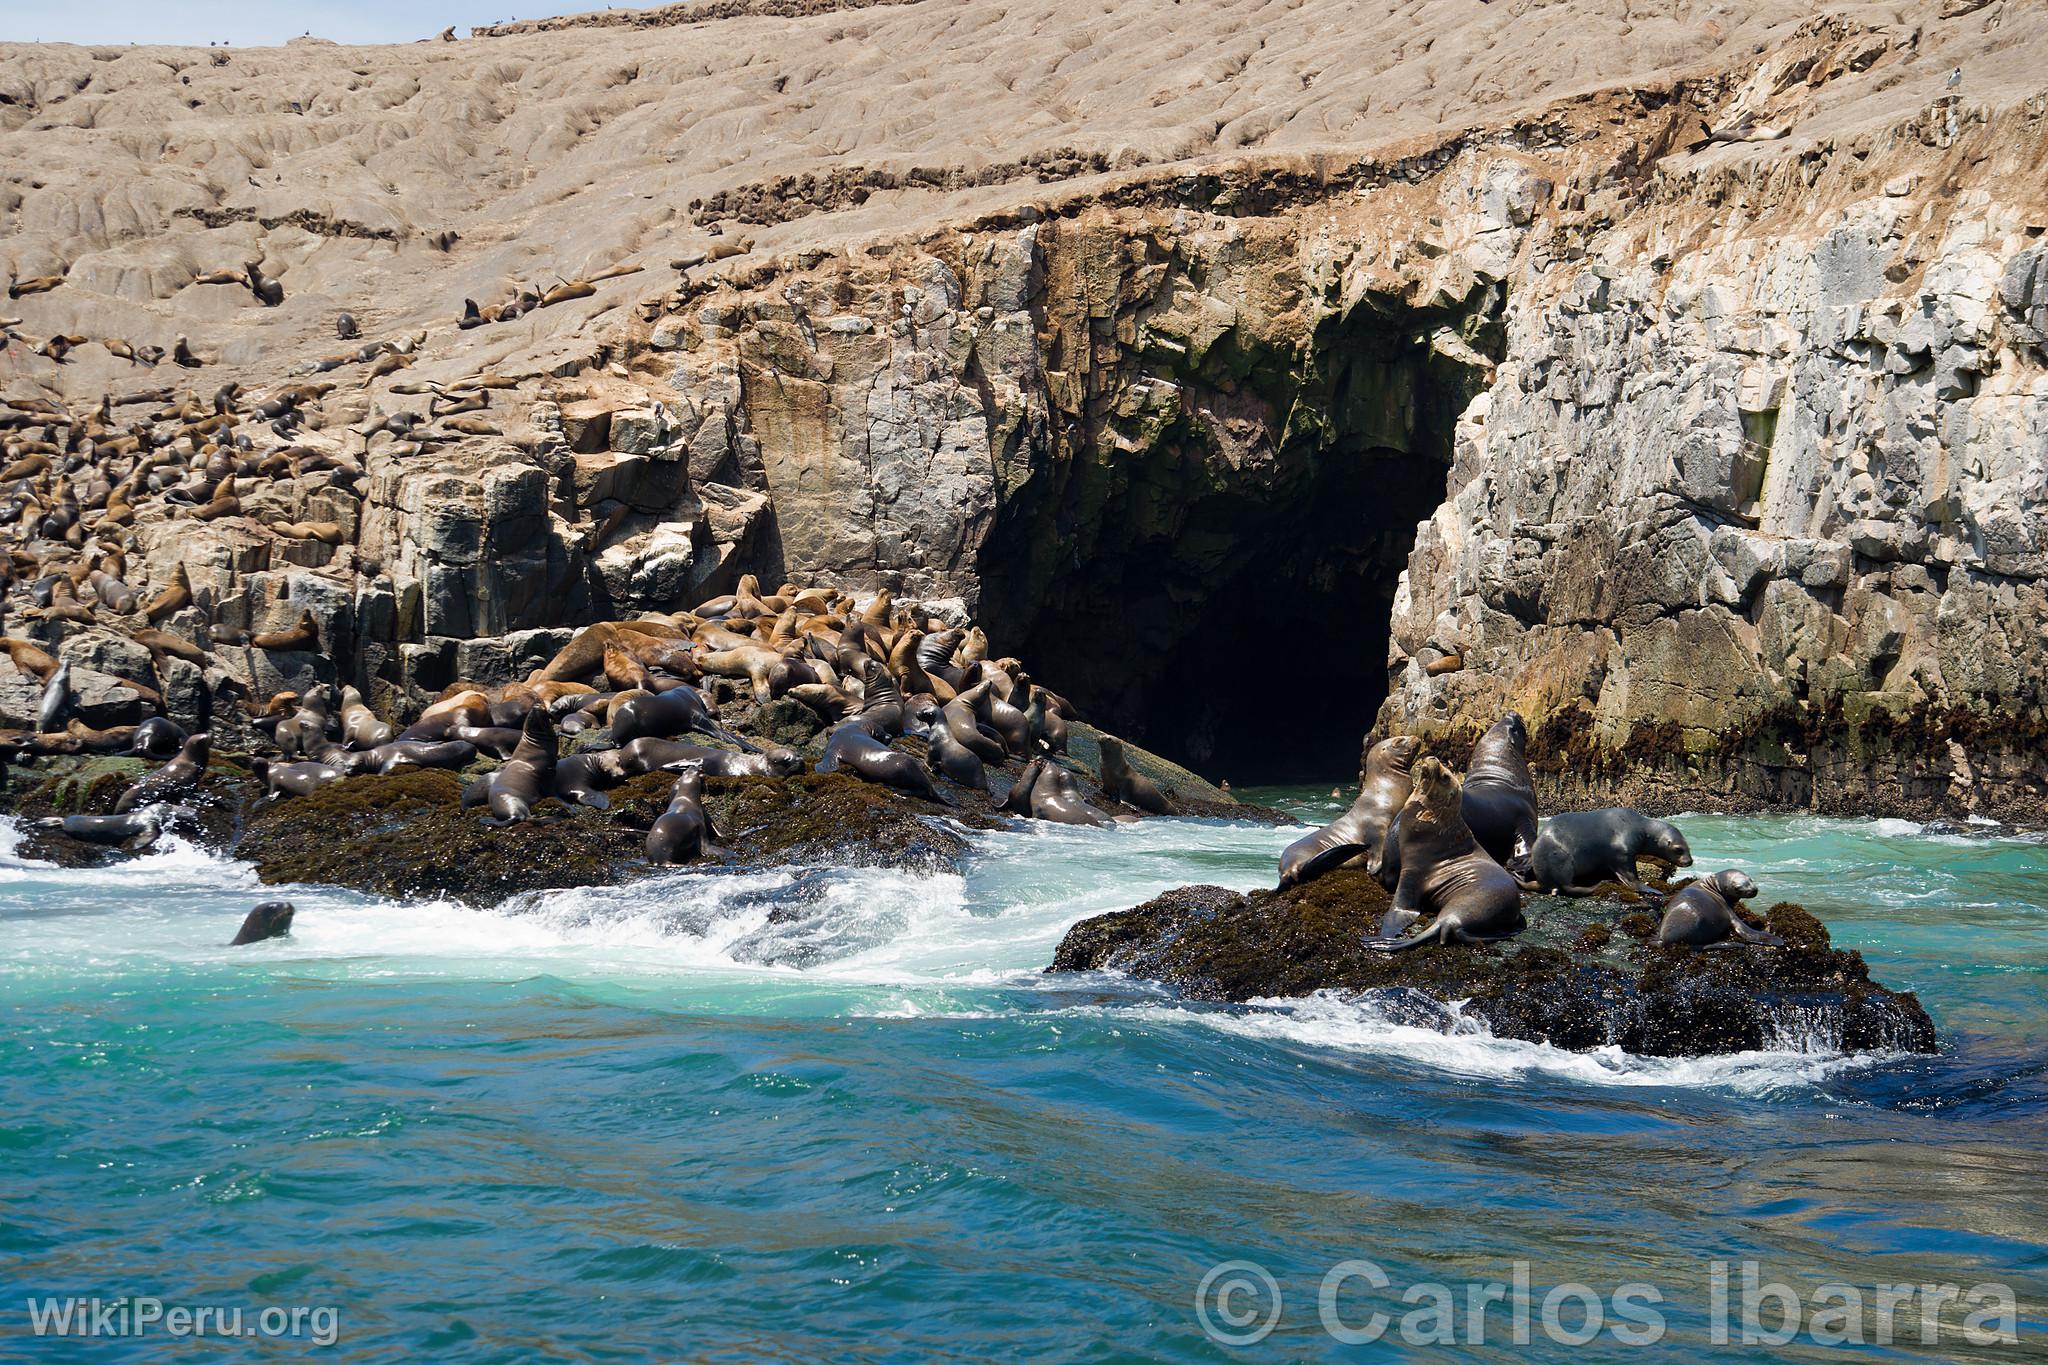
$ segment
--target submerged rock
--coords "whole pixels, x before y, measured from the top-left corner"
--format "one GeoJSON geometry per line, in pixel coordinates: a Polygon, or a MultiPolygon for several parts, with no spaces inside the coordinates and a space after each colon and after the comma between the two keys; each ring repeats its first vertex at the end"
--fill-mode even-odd
{"type": "Polygon", "coordinates": [[[1767,926],[1787,947],[1701,950],[1653,945],[1654,918],[1607,901],[1530,898],[1530,929],[1513,940],[1481,946],[1439,946],[1391,956],[1368,945],[1391,901],[1375,879],[1358,870],[1340,870],[1302,887],[1240,894],[1210,885],[1178,888],[1135,908],[1083,920],[1067,933],[1048,971],[1115,970],[1164,982],[1192,999],[1231,1001],[1307,995],[1320,990],[1375,991],[1406,988],[1462,1009],[1498,1035],[1582,1051],[1612,1045],[1638,1055],[1681,1056],[1799,1045],[1849,1051],[1933,1051],[1934,1027],[1915,996],[1873,983],[1860,953],[1833,948],[1826,927],[1798,904],[1773,905],[1767,926]]]}

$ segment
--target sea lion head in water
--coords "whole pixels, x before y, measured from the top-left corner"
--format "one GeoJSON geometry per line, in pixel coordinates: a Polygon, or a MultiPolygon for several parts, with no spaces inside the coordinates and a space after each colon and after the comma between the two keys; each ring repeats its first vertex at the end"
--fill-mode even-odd
{"type": "Polygon", "coordinates": [[[1739,903],[1758,894],[1758,887],[1748,875],[1736,870],[1725,870],[1687,884],[1671,897],[1652,942],[1662,945],[1681,945],[1703,948],[1743,943],[1761,946],[1785,946],[1782,937],[1751,927],[1739,912],[1739,903]]]}
{"type": "Polygon", "coordinates": [[[1360,792],[1348,810],[1335,821],[1287,847],[1280,859],[1280,888],[1305,883],[1355,859],[1363,859],[1367,872],[1377,872],[1388,828],[1412,792],[1412,769],[1421,747],[1413,736],[1402,735],[1380,740],[1368,749],[1360,792]]]}
{"type": "Polygon", "coordinates": [[[1460,782],[1434,757],[1423,757],[1413,766],[1413,787],[1396,825],[1401,872],[1374,947],[1401,952],[1428,943],[1474,943],[1511,936],[1524,928],[1520,890],[1513,878],[1480,847],[1464,817],[1460,782]],[[1394,936],[1422,916],[1434,912],[1436,920],[1419,934],[1402,940],[1394,936]]]}
{"type": "Polygon", "coordinates": [[[242,946],[289,934],[296,908],[287,901],[274,901],[260,904],[252,909],[245,918],[237,934],[228,946],[242,946]]]}

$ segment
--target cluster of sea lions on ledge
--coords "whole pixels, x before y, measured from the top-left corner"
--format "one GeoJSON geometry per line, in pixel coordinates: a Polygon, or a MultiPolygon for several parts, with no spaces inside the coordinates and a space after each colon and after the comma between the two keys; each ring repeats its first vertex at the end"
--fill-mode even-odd
{"type": "Polygon", "coordinates": [[[1671,870],[1693,864],[1685,836],[1669,822],[1623,808],[1557,814],[1540,823],[1526,756],[1527,732],[1522,716],[1510,711],[1481,736],[1473,749],[1462,782],[1409,735],[1382,739],[1367,749],[1358,797],[1340,818],[1287,847],[1280,859],[1280,887],[1303,884],[1341,866],[1362,866],[1394,894],[1375,945],[1397,953],[1429,944],[1473,944],[1510,938],[1525,928],[1524,891],[1586,897],[1613,883],[1663,906],[1654,942],[1704,947],[1738,943],[1782,946],[1781,940],[1747,923],[1739,904],[1759,892],[1745,873],[1728,870],[1688,882],[1666,899],[1638,878],[1638,861],[1649,860],[1671,870]],[[1425,917],[1433,917],[1420,930],[1403,935],[1425,917]]]}
{"type": "MultiPolygon", "coordinates": [[[[608,790],[644,773],[675,773],[667,810],[647,833],[646,854],[653,863],[683,863],[712,851],[719,836],[702,804],[705,777],[789,778],[806,771],[805,759],[791,747],[759,747],[720,721],[720,686],[760,707],[788,697],[811,711],[825,730],[819,773],[840,772],[927,800],[950,803],[941,783],[992,797],[990,770],[1022,765],[997,809],[1029,818],[1094,826],[1172,811],[1166,793],[1132,766],[1115,738],[1101,737],[1102,792],[1113,812],[1091,804],[1063,764],[1074,706],[1033,681],[1015,658],[992,659],[979,626],[949,626],[883,591],[864,604],[835,588],[787,586],[768,596],[750,574],[734,592],[685,611],[586,625],[525,681],[494,687],[453,684],[403,729],[376,715],[356,688],[320,686],[245,706],[275,749],[247,762],[270,800],[308,795],[328,784],[409,767],[465,769],[485,757],[500,763],[464,788],[462,807],[484,809],[483,823],[499,827],[530,819],[544,800],[609,810],[608,790]],[[906,735],[925,741],[921,757],[893,745],[906,735]]],[[[159,715],[110,740],[134,754],[177,757],[121,795],[112,816],[65,816],[44,825],[78,839],[143,847],[188,814],[174,803],[204,776],[211,743],[159,715]]]]}

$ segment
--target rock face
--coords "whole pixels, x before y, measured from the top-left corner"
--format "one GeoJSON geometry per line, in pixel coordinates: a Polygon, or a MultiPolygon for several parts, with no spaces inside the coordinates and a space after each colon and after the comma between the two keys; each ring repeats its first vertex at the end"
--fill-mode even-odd
{"type": "MultiPolygon", "coordinates": [[[[1855,7],[1844,17],[1777,0],[1716,23],[1628,22],[1570,3],[1519,15],[1441,0],[1384,19],[1316,1],[1283,13],[1150,1],[1093,11],[1040,3],[1007,18],[998,65],[1029,49],[1076,82],[1054,103],[1025,98],[1041,71],[961,92],[992,61],[982,14],[938,28],[914,5],[705,6],[503,28],[470,44],[356,52],[348,86],[305,100],[336,64],[327,55],[0,48],[0,143],[23,169],[0,194],[0,243],[15,275],[63,280],[18,300],[8,394],[61,394],[82,412],[135,370],[89,343],[60,365],[27,339],[194,336],[204,379],[271,393],[329,361],[337,306],[403,353],[331,370],[294,446],[363,462],[252,488],[243,514],[201,524],[140,511],[128,578],[147,595],[184,565],[196,598],[167,628],[278,630],[313,612],[325,652],[376,703],[423,700],[458,677],[512,676],[562,624],[700,601],[751,570],[960,603],[1098,720],[1219,777],[1326,776],[1333,741],[1377,721],[1452,751],[1509,705],[1529,717],[1546,798],[2034,815],[2043,789],[2048,382],[2048,125],[2025,53],[2048,33],[2039,8],[1855,7]],[[436,417],[435,387],[490,377],[489,405],[425,446],[367,429],[393,412],[436,417]],[[587,274],[592,292],[479,329],[456,328],[461,302],[587,274]],[[279,308],[195,277],[255,256],[287,285],[279,308]],[[1216,38],[1215,72],[1156,50],[1160,31],[1216,38]],[[1294,682],[1282,725],[1246,716],[1283,677],[1294,682]],[[176,156],[140,158],[137,127],[176,129],[176,156]],[[1330,64],[1326,36],[1339,17],[1366,61],[1330,64]],[[872,81],[901,90],[901,117],[867,118],[872,81]],[[736,89],[760,124],[721,124],[736,89]]],[[[209,724],[217,692],[261,695],[321,678],[316,656],[227,651],[219,667],[159,681],[182,720],[209,724]]],[[[109,658],[93,715],[132,711],[109,658]]],[[[0,709],[18,719],[28,688],[0,675],[0,709]]]]}
{"type": "Polygon", "coordinates": [[[1230,1001],[1306,995],[1318,991],[1365,991],[1395,1002],[1410,994],[1437,1003],[1420,1015],[1447,1027],[1454,1012],[1483,1023],[1497,1036],[1544,1042],[1574,1051],[1614,1045],[1639,1056],[1681,1056],[1785,1046],[1857,1051],[1932,1051],[1934,1027],[1915,997],[1872,983],[1860,954],[1833,949],[1825,926],[1796,904],[1772,907],[1768,929],[1786,940],[1787,948],[1703,950],[1650,945],[1656,922],[1645,914],[1602,902],[1531,898],[1530,929],[1513,941],[1481,947],[1429,947],[1392,956],[1366,946],[1390,901],[1375,879],[1359,871],[1340,871],[1287,891],[1240,895],[1211,885],[1176,889],[1131,910],[1096,917],[1073,926],[1057,951],[1051,972],[1112,969],[1164,981],[1191,999],[1230,1001]]]}

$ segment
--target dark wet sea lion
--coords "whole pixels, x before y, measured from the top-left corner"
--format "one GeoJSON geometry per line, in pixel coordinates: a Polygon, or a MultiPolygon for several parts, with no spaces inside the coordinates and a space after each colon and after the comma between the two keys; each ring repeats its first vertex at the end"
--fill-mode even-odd
{"type": "Polygon", "coordinates": [[[1151,780],[1131,767],[1124,753],[1121,741],[1105,734],[1100,741],[1103,792],[1112,799],[1153,814],[1163,815],[1172,814],[1166,798],[1151,780]]]}
{"type": "Polygon", "coordinates": [[[927,765],[931,770],[962,786],[975,790],[987,791],[987,770],[981,758],[956,740],[941,715],[926,728],[927,745],[927,765]]]}
{"type": "Polygon", "coordinates": [[[357,688],[350,686],[343,689],[341,701],[342,739],[349,748],[367,750],[392,741],[396,735],[395,728],[375,715],[369,708],[357,688]]]}
{"type": "Polygon", "coordinates": [[[130,753],[140,756],[166,758],[176,753],[189,736],[182,726],[166,717],[156,716],[145,719],[137,728],[131,744],[130,753]]]}
{"type": "Polygon", "coordinates": [[[329,738],[328,729],[331,718],[327,688],[317,685],[304,695],[296,712],[278,723],[273,733],[273,738],[282,752],[288,756],[306,754],[329,738]]]}
{"type": "Polygon", "coordinates": [[[457,725],[448,732],[450,738],[471,744],[481,751],[502,759],[509,758],[524,738],[524,727],[457,725]]]}
{"type": "Polygon", "coordinates": [[[1670,867],[1689,867],[1693,860],[1685,837],[1674,825],[1625,807],[1591,811],[1559,813],[1545,820],[1528,859],[1529,881],[1539,890],[1573,896],[1591,895],[1602,882],[1615,881],[1647,894],[1638,878],[1637,859],[1652,858],[1670,867]]]}
{"type": "Polygon", "coordinates": [[[1398,822],[1402,870],[1375,946],[1400,952],[1429,943],[1475,943],[1512,936],[1525,927],[1521,892],[1513,877],[1484,851],[1463,818],[1459,782],[1435,758],[1425,757],[1414,763],[1412,790],[1398,822]],[[1424,914],[1434,913],[1436,920],[1416,935],[1401,940],[1394,937],[1424,914]]]}
{"type": "Polygon", "coordinates": [[[672,789],[668,807],[649,829],[645,845],[646,855],[651,862],[669,864],[688,862],[702,856],[706,841],[719,837],[702,805],[704,782],[702,769],[691,763],[678,764],[681,771],[672,789]]]}
{"type": "Polygon", "coordinates": [[[893,749],[856,718],[838,725],[831,733],[817,771],[828,774],[846,768],[862,779],[936,801],[940,799],[923,765],[909,755],[893,749]]]}
{"type": "Polygon", "coordinates": [[[401,767],[414,766],[454,770],[465,767],[476,759],[478,751],[474,745],[460,740],[423,741],[400,739],[364,752],[374,760],[374,771],[387,774],[401,767]]]}
{"type": "Polygon", "coordinates": [[[162,822],[153,810],[103,816],[79,815],[47,818],[36,822],[39,827],[56,831],[81,842],[124,845],[131,851],[140,851],[152,845],[162,832],[162,822]]]}
{"type": "Polygon", "coordinates": [[[195,785],[204,774],[210,755],[210,736],[202,732],[187,739],[176,758],[130,787],[118,799],[114,809],[116,814],[124,813],[139,806],[163,801],[195,785]]]}
{"type": "Polygon", "coordinates": [[[251,759],[251,770],[265,785],[269,797],[274,799],[286,796],[308,796],[328,783],[342,780],[345,774],[337,768],[315,761],[306,761],[272,764],[261,758],[251,759]]]}
{"type": "Polygon", "coordinates": [[[695,731],[731,742],[750,752],[758,751],[753,745],[728,732],[713,719],[705,699],[697,689],[687,684],[678,684],[662,692],[623,694],[611,710],[609,726],[613,739],[622,744],[643,737],[670,738],[695,731]]]}
{"type": "Polygon", "coordinates": [[[1522,716],[1511,711],[1503,715],[1474,745],[1464,779],[1463,815],[1466,823],[1481,846],[1502,866],[1528,854],[1538,834],[1536,800],[1526,758],[1527,732],[1522,716]]]}
{"type": "Polygon", "coordinates": [[[1377,872],[1388,828],[1412,790],[1411,768],[1421,746],[1412,736],[1396,736],[1379,741],[1369,749],[1361,790],[1349,809],[1335,821],[1290,845],[1280,857],[1280,888],[1308,882],[1356,858],[1363,858],[1367,871],[1377,872]]]}
{"type": "Polygon", "coordinates": [[[501,826],[530,818],[533,805],[553,792],[553,772],[557,755],[557,736],[544,708],[534,707],[528,714],[519,743],[505,764],[483,780],[483,798],[491,813],[483,823],[501,826]]]}
{"type": "Polygon", "coordinates": [[[38,728],[41,733],[54,733],[62,730],[64,714],[69,708],[71,700],[71,664],[64,660],[49,679],[41,699],[38,714],[38,728]]]}
{"type": "Polygon", "coordinates": [[[1112,822],[1086,804],[1070,772],[1048,763],[1030,789],[1029,797],[1031,818],[1074,825],[1101,826],[1112,822]]]}
{"type": "Polygon", "coordinates": [[[1741,871],[1725,870],[1687,884],[1671,896],[1653,942],[1666,945],[1684,945],[1701,948],[1742,943],[1763,946],[1785,946],[1781,937],[1750,926],[1736,908],[1740,901],[1756,896],[1758,889],[1754,881],[1741,871]]]}
{"type": "Polygon", "coordinates": [[[229,946],[241,946],[288,935],[295,913],[295,907],[289,902],[276,901],[259,904],[249,912],[229,946]]]}
{"type": "Polygon", "coordinates": [[[1007,750],[999,738],[981,729],[973,703],[963,696],[943,704],[942,713],[946,726],[954,741],[988,764],[1001,764],[1007,756],[1007,750]]]}
{"type": "Polygon", "coordinates": [[[612,751],[574,753],[557,760],[554,770],[554,791],[558,799],[570,804],[580,804],[600,811],[610,809],[611,802],[604,790],[623,780],[612,751]]]}
{"type": "Polygon", "coordinates": [[[1048,753],[1065,754],[1068,750],[1068,734],[1066,720],[1057,707],[1049,703],[1049,694],[1026,679],[1022,681],[1030,695],[1025,711],[1031,742],[1048,753]]]}
{"type": "Polygon", "coordinates": [[[1019,774],[999,808],[1008,813],[1027,817],[1031,815],[1030,795],[1033,788],[1046,771],[1048,764],[1044,758],[1038,758],[1029,762],[1019,774]]]}

